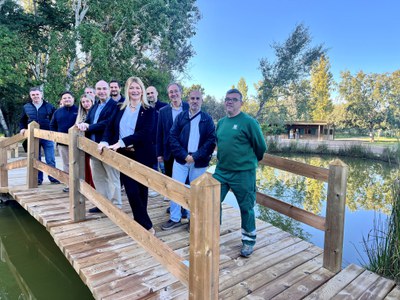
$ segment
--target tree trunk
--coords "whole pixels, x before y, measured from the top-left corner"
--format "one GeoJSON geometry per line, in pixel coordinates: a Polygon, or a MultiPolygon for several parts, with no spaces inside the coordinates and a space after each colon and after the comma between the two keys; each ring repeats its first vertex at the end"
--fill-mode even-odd
{"type": "Polygon", "coordinates": [[[9,130],[3,114],[1,108],[0,109],[0,125],[3,127],[5,134],[7,137],[10,136],[10,132],[9,130]]]}

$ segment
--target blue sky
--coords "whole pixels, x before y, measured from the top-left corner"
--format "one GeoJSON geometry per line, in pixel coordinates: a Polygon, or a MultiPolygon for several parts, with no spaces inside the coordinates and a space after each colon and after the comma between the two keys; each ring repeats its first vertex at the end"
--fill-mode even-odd
{"type": "Polygon", "coordinates": [[[400,69],[400,0],[302,0],[198,0],[197,4],[203,16],[197,26],[197,34],[191,41],[197,54],[190,60],[188,72],[190,79],[186,78],[182,81],[184,85],[200,84],[205,88],[205,92],[220,99],[224,96],[225,91],[238,82],[241,77],[245,78],[250,90],[249,94],[256,94],[252,85],[262,78],[258,68],[260,58],[276,59],[270,46],[274,41],[280,43],[286,40],[297,24],[302,23],[309,28],[314,45],[322,43],[329,49],[328,54],[334,79],[339,82],[341,71],[348,70],[353,74],[361,70],[367,73],[378,73],[391,72],[400,69]]]}

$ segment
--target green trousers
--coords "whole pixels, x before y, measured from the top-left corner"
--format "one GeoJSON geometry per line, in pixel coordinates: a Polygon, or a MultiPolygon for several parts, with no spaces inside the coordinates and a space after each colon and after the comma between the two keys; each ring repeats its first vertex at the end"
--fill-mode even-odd
{"type": "Polygon", "coordinates": [[[217,180],[221,183],[221,203],[223,202],[227,193],[231,189],[237,200],[240,209],[241,217],[242,239],[242,243],[245,244],[254,245],[256,241],[256,236],[255,213],[254,208],[256,201],[256,169],[241,171],[233,171],[221,169],[217,167],[213,176],[217,180]]]}

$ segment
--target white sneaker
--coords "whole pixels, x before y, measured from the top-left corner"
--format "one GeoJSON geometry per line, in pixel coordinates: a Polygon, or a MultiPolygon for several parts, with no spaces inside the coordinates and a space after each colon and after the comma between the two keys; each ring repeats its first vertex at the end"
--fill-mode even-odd
{"type": "Polygon", "coordinates": [[[156,197],[160,195],[158,192],[151,190],[149,190],[148,195],[151,199],[152,198],[156,197]]]}
{"type": "Polygon", "coordinates": [[[164,199],[164,202],[169,202],[170,200],[166,197],[164,197],[163,201],[164,199]]]}

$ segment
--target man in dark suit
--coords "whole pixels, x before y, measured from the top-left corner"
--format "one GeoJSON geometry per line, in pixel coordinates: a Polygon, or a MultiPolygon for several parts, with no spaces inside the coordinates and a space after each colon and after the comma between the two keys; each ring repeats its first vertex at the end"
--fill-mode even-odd
{"type": "MultiPolygon", "coordinates": [[[[167,105],[167,103],[158,100],[158,93],[157,89],[153,86],[149,86],[146,90],[147,99],[151,107],[154,108],[155,112],[155,118],[154,122],[155,126],[153,127],[152,134],[152,150],[153,152],[151,154],[154,159],[152,165],[153,169],[157,170],[161,169],[159,170],[164,173],[165,171],[163,163],[158,163],[157,158],[156,152],[157,136],[157,126],[159,111],[161,108],[167,105]]],[[[149,197],[155,197],[159,195],[159,193],[155,191],[150,190],[149,193],[149,197]]]]}
{"type": "Polygon", "coordinates": [[[170,177],[172,177],[172,170],[174,159],[170,146],[169,141],[169,136],[170,130],[176,117],[180,112],[189,110],[189,105],[181,100],[182,93],[182,89],[179,84],[175,83],[170,83],[167,89],[170,102],[170,104],[160,109],[158,118],[157,127],[157,140],[156,151],[157,159],[159,163],[164,163],[165,169],[165,174],[170,177]]]}
{"type": "MultiPolygon", "coordinates": [[[[108,84],[105,80],[101,80],[96,83],[95,90],[98,101],[90,110],[84,123],[77,124],[79,129],[85,132],[86,136],[97,143],[101,141],[106,127],[109,122],[112,115],[117,109],[117,102],[110,97],[110,89],[108,84]]],[[[122,208],[121,194],[120,175],[119,171],[91,156],[90,161],[93,176],[93,180],[96,187],[96,190],[118,207],[122,208]]],[[[89,209],[90,213],[101,212],[97,207],[89,209]]]]}

